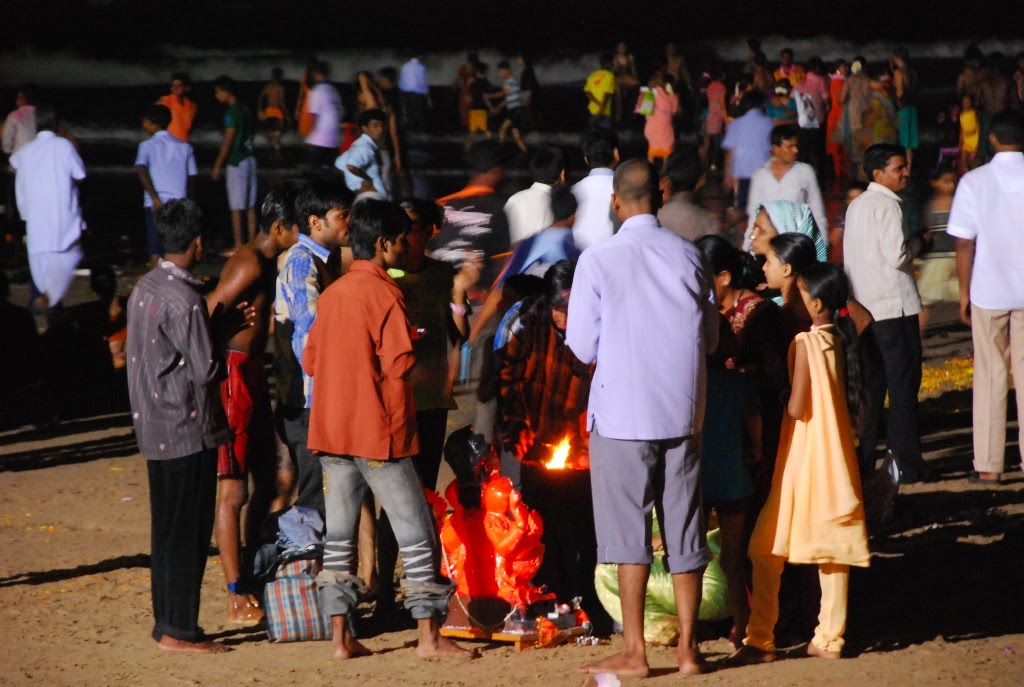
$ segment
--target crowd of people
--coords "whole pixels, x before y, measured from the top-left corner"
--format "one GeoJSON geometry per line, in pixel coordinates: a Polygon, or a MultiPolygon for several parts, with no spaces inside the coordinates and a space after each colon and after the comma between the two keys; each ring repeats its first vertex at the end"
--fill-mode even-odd
{"type": "MultiPolygon", "coordinates": [[[[922,456],[917,414],[926,308],[954,300],[975,338],[974,482],[998,483],[1004,468],[1007,380],[1012,366],[1020,413],[1024,406],[1024,257],[1017,238],[1024,209],[1024,129],[1020,84],[971,53],[957,86],[976,107],[977,148],[933,172],[931,197],[919,222],[903,200],[917,143],[917,79],[906,50],[894,49],[887,71],[872,73],[862,57],[828,75],[820,58],[801,66],[787,48],[772,71],[758,41],[750,41],[751,56],[731,96],[717,65],[691,84],[682,55],[672,46],[641,88],[635,59],[621,43],[586,81],[588,124],[579,147],[589,173],[570,185],[564,150],[524,143],[537,84],[527,57],[498,65],[502,86],[489,86],[486,67],[472,54],[459,72],[460,115],[466,124],[467,186],[438,200],[414,197],[404,182],[401,127],[424,128],[431,99],[422,55],[381,79],[359,73],[357,130],[343,146],[341,99],[322,61],[312,61],[294,118],[306,140],[305,169],[258,199],[253,139],[256,121],[227,75],[213,82],[225,130],[211,174],[226,181],[234,244],[212,290],[194,274],[206,251],[202,210],[188,192],[197,167],[187,135],[196,111],[184,73],[142,119],[148,134],[136,157],[152,264],[124,305],[128,343],[112,351],[124,364],[136,437],[148,468],[152,522],[153,637],[164,650],[223,652],[198,626],[200,591],[211,533],[221,554],[229,622],[254,625],[265,615],[246,559],[267,516],[297,505],[317,513],[326,524],[318,594],[341,660],[368,653],[352,620],[362,599],[374,595],[381,614],[395,606],[395,551],[402,556],[401,600],[418,625],[420,656],[472,656],[439,633],[453,587],[443,568],[435,519],[423,489],[436,490],[460,353],[480,360],[473,434],[504,476],[529,499],[526,469],[539,465],[561,439],[589,457],[591,513],[580,513],[580,538],[595,537],[597,550],[576,552],[575,565],[617,564],[622,612],[623,651],[581,670],[644,677],[649,671],[643,636],[644,594],[655,544],[663,548],[675,591],[680,672],[707,671],[695,631],[710,518],[718,523],[735,652],[723,666],[774,661],[785,563],[818,565],[821,611],[805,651],[828,659],[842,656],[851,568],[871,561],[862,484],[875,474],[882,428],[904,485],[940,478],[922,456]],[[506,199],[501,193],[508,134],[529,156],[531,185],[506,199]],[[616,125],[633,112],[645,117],[648,157],[621,161],[616,125]],[[835,177],[853,179],[842,216],[829,222],[821,188],[831,155],[835,177]],[[679,113],[688,109],[707,134],[697,145],[680,145],[679,113]],[[661,542],[652,541],[652,518],[660,522],[661,542]],[[927,245],[919,281],[914,263],[927,245]]],[[[77,189],[86,169],[72,141],[60,135],[56,112],[26,87],[2,139],[21,142],[11,156],[38,309],[58,307],[81,259],[77,189]]],[[[273,150],[293,118],[277,73],[258,98],[273,150]]]]}

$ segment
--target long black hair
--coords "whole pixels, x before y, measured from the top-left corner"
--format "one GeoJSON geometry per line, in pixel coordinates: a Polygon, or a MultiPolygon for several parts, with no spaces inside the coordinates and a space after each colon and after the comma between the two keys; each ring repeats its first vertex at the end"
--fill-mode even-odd
{"type": "Polygon", "coordinates": [[[791,266],[791,271],[794,276],[802,274],[805,269],[817,262],[817,254],[813,240],[803,234],[792,232],[777,235],[770,240],[770,246],[782,264],[791,266]]]}
{"type": "Polygon", "coordinates": [[[820,299],[825,308],[830,311],[832,322],[843,343],[845,370],[845,393],[849,414],[855,430],[859,432],[861,426],[864,391],[858,336],[854,324],[847,311],[847,304],[850,299],[850,287],[846,276],[841,268],[833,264],[816,262],[801,269],[799,276],[803,281],[808,294],[814,299],[820,299]]]}
{"type": "Polygon", "coordinates": [[[752,289],[759,283],[758,274],[759,270],[752,256],[738,250],[728,241],[720,236],[710,234],[701,237],[696,241],[696,245],[702,255],[706,269],[710,270],[711,277],[725,271],[731,275],[730,287],[740,289],[752,289]]]}

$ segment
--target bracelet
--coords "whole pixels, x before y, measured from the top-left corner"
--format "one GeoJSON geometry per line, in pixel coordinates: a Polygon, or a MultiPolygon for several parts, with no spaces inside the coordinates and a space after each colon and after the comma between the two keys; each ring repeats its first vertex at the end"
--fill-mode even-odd
{"type": "Polygon", "coordinates": [[[466,315],[467,311],[467,308],[465,304],[459,304],[452,302],[449,307],[454,314],[462,316],[466,315]]]}

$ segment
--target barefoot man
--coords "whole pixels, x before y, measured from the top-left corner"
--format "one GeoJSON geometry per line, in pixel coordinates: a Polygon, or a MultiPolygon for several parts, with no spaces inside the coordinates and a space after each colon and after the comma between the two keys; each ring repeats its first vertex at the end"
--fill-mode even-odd
{"type": "Polygon", "coordinates": [[[249,302],[255,310],[255,326],[240,331],[227,342],[227,378],[220,383],[220,395],[233,436],[232,441],[219,447],[217,465],[217,505],[214,529],[228,592],[228,624],[255,625],[264,615],[257,601],[251,596],[247,578],[241,571],[241,509],[248,499],[248,474],[253,474],[254,489],[246,520],[246,546],[256,545],[256,535],[274,495],[276,456],[270,402],[264,370],[271,307],[274,298],[277,257],[296,243],[299,231],[295,205],[296,187],[292,184],[286,184],[271,191],[262,203],[259,232],[254,240],[240,248],[224,265],[217,288],[207,299],[211,313],[218,307],[232,309],[240,302],[249,302]]]}
{"type": "Polygon", "coordinates": [[[634,159],[618,167],[613,180],[612,209],[624,223],[613,237],[583,252],[576,270],[568,309],[567,344],[584,364],[596,363],[588,407],[593,498],[599,563],[617,563],[623,619],[623,651],[611,657],[580,668],[585,673],[611,672],[621,676],[644,677],[649,673],[643,633],[645,591],[652,560],[651,534],[652,510],[657,503],[666,553],[665,562],[672,576],[679,622],[678,659],[681,674],[696,674],[705,670],[695,634],[703,571],[709,559],[700,493],[699,434],[704,413],[705,355],[717,345],[717,305],[694,244],[658,225],[655,215],[660,203],[657,174],[646,160],[634,159]]]}
{"type": "Polygon", "coordinates": [[[202,258],[201,213],[194,201],[171,200],[156,211],[156,223],[165,253],[159,264],[139,280],[129,300],[127,355],[127,371],[133,422],[140,451],[147,460],[151,513],[151,589],[155,623],[152,635],[162,650],[222,653],[229,648],[206,640],[198,624],[200,594],[214,516],[217,448],[231,439],[218,393],[218,382],[224,376],[223,344],[254,317],[246,302],[229,312],[219,307],[210,318],[200,293],[201,282],[190,271],[202,258]]]}
{"type": "Polygon", "coordinates": [[[336,658],[347,659],[370,653],[354,636],[349,617],[367,588],[356,574],[358,520],[365,493],[371,491],[388,514],[403,560],[405,578],[401,582],[405,605],[418,625],[418,656],[474,656],[438,634],[454,585],[440,574],[440,543],[434,520],[412,460],[419,452],[412,384],[407,377],[416,361],[402,292],[386,270],[404,265],[409,219],[400,207],[387,201],[366,198],[353,206],[347,237],[355,258],[348,272],[323,292],[302,358],[303,369],[314,378],[307,447],[319,455],[324,474],[326,510],[326,535],[323,570],[317,577],[323,613],[330,617],[336,658]]]}

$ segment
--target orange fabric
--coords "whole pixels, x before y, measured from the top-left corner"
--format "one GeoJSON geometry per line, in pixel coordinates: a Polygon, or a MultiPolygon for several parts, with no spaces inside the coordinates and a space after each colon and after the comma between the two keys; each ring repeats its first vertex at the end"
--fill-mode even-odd
{"type": "Polygon", "coordinates": [[[169,94],[160,98],[157,102],[171,110],[171,122],[167,129],[174,137],[187,142],[190,134],[197,108],[196,103],[187,97],[180,100],[175,96],[169,94]]]}
{"type": "Polygon", "coordinates": [[[494,193],[494,187],[481,184],[470,184],[460,191],[441,198],[436,201],[438,205],[444,206],[448,202],[453,200],[494,193]]]}
{"type": "Polygon", "coordinates": [[[280,108],[274,107],[266,107],[260,114],[260,118],[263,119],[274,118],[284,120],[284,112],[280,108]]]}
{"type": "Polygon", "coordinates": [[[412,456],[419,453],[412,385],[406,377],[415,363],[409,323],[400,289],[386,271],[367,260],[355,260],[347,273],[325,290],[318,301],[318,311],[303,354],[302,367],[313,378],[312,402],[309,425],[308,446],[310,451],[375,460],[385,460],[412,456]]]}
{"type": "Polygon", "coordinates": [[[749,546],[749,556],[778,556],[792,563],[811,564],[835,564],[868,567],[870,560],[863,507],[862,488],[853,439],[853,431],[846,405],[842,367],[842,350],[835,334],[826,329],[813,329],[797,335],[789,350],[789,367],[793,369],[797,346],[805,346],[811,378],[811,407],[807,420],[794,420],[787,413],[784,417],[770,493],[753,529],[749,546]]]}

